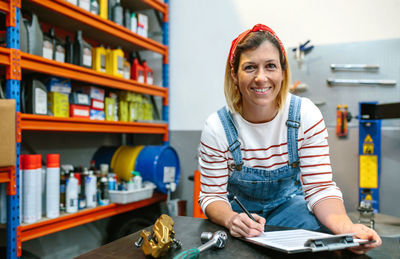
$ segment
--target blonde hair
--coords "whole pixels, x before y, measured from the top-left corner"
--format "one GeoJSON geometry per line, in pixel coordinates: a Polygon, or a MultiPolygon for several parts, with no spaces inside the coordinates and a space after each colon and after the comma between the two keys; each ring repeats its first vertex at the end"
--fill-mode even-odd
{"type": "MultiPolygon", "coordinates": [[[[238,45],[233,58],[233,69],[235,74],[237,74],[240,58],[242,52],[250,49],[254,49],[261,45],[264,41],[268,41],[272,43],[278,50],[280,54],[280,59],[281,67],[283,71],[283,78],[281,88],[277,96],[277,104],[278,109],[282,110],[285,104],[285,103],[289,89],[290,81],[290,69],[287,58],[286,53],[282,53],[280,46],[274,36],[270,35],[270,33],[265,31],[250,32],[238,45]],[[282,65],[282,60],[286,61],[282,65]]],[[[239,90],[239,87],[235,84],[231,74],[231,70],[232,68],[229,61],[229,55],[228,57],[225,72],[224,88],[224,92],[225,96],[228,106],[231,111],[235,111],[243,115],[243,103],[241,94],[239,90]]]]}

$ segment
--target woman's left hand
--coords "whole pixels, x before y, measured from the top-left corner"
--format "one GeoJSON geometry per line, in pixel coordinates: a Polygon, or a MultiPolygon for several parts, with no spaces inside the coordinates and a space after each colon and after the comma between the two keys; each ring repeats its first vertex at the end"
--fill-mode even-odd
{"type": "Polygon", "coordinates": [[[348,249],[357,254],[364,254],[371,249],[375,248],[381,245],[382,241],[378,234],[372,229],[367,227],[367,226],[360,224],[352,224],[346,228],[346,232],[349,233],[355,233],[354,237],[359,239],[363,239],[372,241],[376,241],[375,242],[368,244],[361,245],[357,247],[351,248],[348,249]]]}

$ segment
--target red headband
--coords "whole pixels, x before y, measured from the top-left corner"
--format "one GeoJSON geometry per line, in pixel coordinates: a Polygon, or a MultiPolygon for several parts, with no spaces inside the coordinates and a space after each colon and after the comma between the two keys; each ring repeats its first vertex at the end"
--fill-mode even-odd
{"type": "Polygon", "coordinates": [[[251,29],[247,30],[239,35],[236,39],[233,40],[231,46],[229,54],[229,62],[232,68],[233,66],[233,59],[236,48],[239,42],[243,40],[250,32],[265,31],[269,32],[278,42],[281,48],[283,57],[282,63],[285,64],[285,51],[283,46],[280,40],[272,29],[265,25],[261,24],[257,24],[251,29]]]}

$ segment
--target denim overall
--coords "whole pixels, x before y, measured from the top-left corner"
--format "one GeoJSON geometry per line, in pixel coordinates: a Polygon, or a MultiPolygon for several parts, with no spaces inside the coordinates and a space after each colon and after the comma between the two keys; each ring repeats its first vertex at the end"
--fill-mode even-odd
{"type": "Polygon", "coordinates": [[[234,164],[230,165],[233,168],[233,172],[229,178],[228,183],[228,198],[233,210],[239,213],[244,211],[233,201],[233,196],[236,195],[243,205],[247,208],[250,213],[255,213],[264,217],[267,225],[283,226],[301,228],[320,231],[326,231],[326,228],[308,211],[302,188],[300,181],[300,173],[297,136],[300,125],[300,115],[301,99],[293,94],[290,101],[289,115],[286,122],[288,140],[287,138],[289,164],[275,170],[267,170],[247,167],[243,165],[240,143],[238,140],[238,133],[231,113],[224,107],[217,112],[225,131],[229,146],[229,150],[233,156],[234,164]]]}

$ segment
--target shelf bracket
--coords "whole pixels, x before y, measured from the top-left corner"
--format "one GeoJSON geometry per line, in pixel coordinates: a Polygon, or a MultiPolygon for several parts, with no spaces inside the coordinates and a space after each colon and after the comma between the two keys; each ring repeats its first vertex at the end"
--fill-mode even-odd
{"type": "Polygon", "coordinates": [[[17,27],[17,18],[16,20],[17,14],[17,8],[21,8],[21,0],[9,0],[9,8],[10,12],[6,14],[6,26],[9,27],[17,27]]]}
{"type": "Polygon", "coordinates": [[[22,253],[21,236],[22,238],[21,233],[21,226],[17,226],[16,231],[16,239],[17,247],[16,245],[17,251],[17,257],[21,257],[22,255],[22,253]]]}
{"type": "Polygon", "coordinates": [[[21,130],[21,114],[20,112],[16,112],[16,141],[17,143],[21,143],[22,138],[21,135],[22,137],[21,130]]]}
{"type": "Polygon", "coordinates": [[[21,80],[21,54],[20,50],[16,49],[10,49],[10,65],[11,66],[7,67],[7,73],[6,78],[9,80],[21,80]]]}
{"type": "Polygon", "coordinates": [[[9,168],[9,177],[10,181],[7,185],[7,195],[16,195],[16,168],[17,167],[13,166],[9,168]]]}

